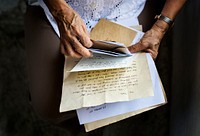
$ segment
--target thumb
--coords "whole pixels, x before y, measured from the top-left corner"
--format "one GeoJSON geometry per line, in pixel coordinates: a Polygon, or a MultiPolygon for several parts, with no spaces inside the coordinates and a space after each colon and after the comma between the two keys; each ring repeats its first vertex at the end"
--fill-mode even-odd
{"type": "Polygon", "coordinates": [[[135,44],[128,47],[129,51],[132,53],[138,52],[144,50],[146,48],[139,42],[135,44]]]}

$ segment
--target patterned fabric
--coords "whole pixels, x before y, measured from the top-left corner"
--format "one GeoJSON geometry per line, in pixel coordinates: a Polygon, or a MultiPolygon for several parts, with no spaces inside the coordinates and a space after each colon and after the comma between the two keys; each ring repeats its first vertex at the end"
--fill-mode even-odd
{"type": "Polygon", "coordinates": [[[79,13],[84,20],[86,22],[87,26],[92,27],[92,23],[91,22],[95,21],[95,22],[99,20],[101,18],[106,18],[110,20],[116,21],[119,20],[127,19],[134,16],[136,18],[140,13],[143,8],[144,5],[146,0],[66,0],[67,3],[75,10],[79,13]]]}
{"type": "MultiPolygon", "coordinates": [[[[78,12],[86,24],[89,31],[94,27],[99,20],[99,19],[104,18],[108,19],[108,20],[116,22],[126,26],[128,26],[139,25],[137,17],[140,14],[144,7],[146,0],[65,0],[74,10],[78,12]]],[[[43,0],[29,0],[29,4],[32,5],[40,5],[44,10],[45,6],[43,0]]],[[[51,14],[46,12],[47,18],[53,18],[51,14]]],[[[55,28],[53,29],[58,29],[56,28],[55,28]]]]}

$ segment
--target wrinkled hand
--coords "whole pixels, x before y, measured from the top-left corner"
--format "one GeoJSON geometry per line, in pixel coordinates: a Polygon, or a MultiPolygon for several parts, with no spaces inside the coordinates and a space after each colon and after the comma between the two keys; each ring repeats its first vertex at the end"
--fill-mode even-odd
{"type": "Polygon", "coordinates": [[[66,55],[69,56],[76,58],[87,57],[91,57],[92,55],[92,54],[87,48],[91,47],[92,46],[92,42],[91,41],[85,24],[81,18],[79,14],[74,11],[71,12],[67,11],[63,11],[55,13],[54,15],[56,19],[60,32],[61,48],[61,52],[66,55]]]}
{"type": "MultiPolygon", "coordinates": [[[[164,26],[160,27],[160,24],[156,24],[156,22],[151,29],[144,34],[144,35],[139,42],[134,45],[129,46],[128,49],[129,49],[131,53],[133,53],[137,52],[142,51],[150,53],[153,59],[157,59],[156,58],[158,54],[158,51],[160,43],[166,31],[168,26],[167,25],[165,29],[164,26]]],[[[164,25],[166,25],[165,23],[164,25]]]]}

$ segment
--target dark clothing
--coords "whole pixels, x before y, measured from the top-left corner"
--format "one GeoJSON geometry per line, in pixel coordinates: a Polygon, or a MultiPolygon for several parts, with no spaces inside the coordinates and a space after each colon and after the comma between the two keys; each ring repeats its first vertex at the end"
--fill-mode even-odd
{"type": "Polygon", "coordinates": [[[67,113],[69,114],[63,113],[59,113],[59,108],[61,95],[63,76],[64,59],[64,55],[61,54],[60,49],[60,40],[56,34],[53,30],[46,17],[43,11],[40,7],[33,7],[29,6],[25,18],[25,33],[26,37],[25,42],[26,42],[27,58],[29,73],[30,88],[31,102],[36,111],[40,114],[39,115],[50,121],[57,123],[61,121],[65,118],[65,119],[75,117],[75,112],[67,113]]]}

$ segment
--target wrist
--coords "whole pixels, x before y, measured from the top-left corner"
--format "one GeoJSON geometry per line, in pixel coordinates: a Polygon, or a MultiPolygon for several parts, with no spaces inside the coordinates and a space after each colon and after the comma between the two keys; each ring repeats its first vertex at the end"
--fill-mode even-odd
{"type": "Polygon", "coordinates": [[[165,34],[169,28],[169,25],[165,22],[161,20],[157,20],[154,24],[152,28],[157,31],[163,33],[161,34],[165,34]]]}
{"type": "Polygon", "coordinates": [[[169,17],[162,14],[158,15],[157,16],[156,14],[155,19],[157,19],[156,23],[155,24],[156,26],[162,29],[162,31],[166,32],[167,30],[172,28],[174,24],[174,22],[173,18],[169,18],[169,17]]]}
{"type": "Polygon", "coordinates": [[[155,19],[160,20],[166,23],[170,26],[172,26],[174,22],[173,19],[169,18],[169,17],[162,14],[158,15],[157,16],[156,14],[155,19]]]}

